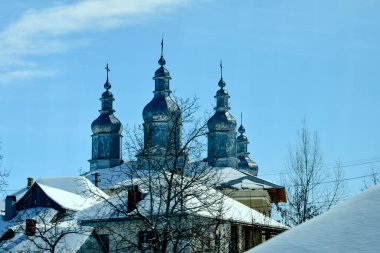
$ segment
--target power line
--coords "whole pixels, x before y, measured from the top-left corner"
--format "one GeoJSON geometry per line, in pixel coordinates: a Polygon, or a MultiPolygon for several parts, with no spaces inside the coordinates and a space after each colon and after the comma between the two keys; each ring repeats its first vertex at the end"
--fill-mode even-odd
{"type": "MultiPolygon", "coordinates": [[[[360,159],[362,160],[351,161],[339,163],[339,162],[334,164],[336,165],[332,166],[333,165],[327,166],[323,166],[322,169],[328,169],[328,170],[336,168],[344,168],[358,166],[368,164],[378,163],[380,162],[380,158],[368,158],[372,160],[370,160],[360,159]]],[[[289,174],[295,173],[296,172],[282,171],[284,172],[269,173],[265,174],[261,174],[260,176],[276,175],[289,174]]]]}

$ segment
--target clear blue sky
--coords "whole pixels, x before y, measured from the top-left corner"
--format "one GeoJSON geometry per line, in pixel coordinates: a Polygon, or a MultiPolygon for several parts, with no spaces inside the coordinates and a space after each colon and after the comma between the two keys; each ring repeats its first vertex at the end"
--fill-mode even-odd
{"type": "MultiPolygon", "coordinates": [[[[369,174],[371,164],[380,168],[380,98],[380,2],[373,0],[298,0],[290,1],[272,0],[238,1],[216,0],[194,1],[170,0],[108,1],[30,1],[5,1],[0,7],[0,135],[3,158],[2,167],[11,170],[9,190],[15,190],[25,185],[27,177],[77,175],[79,170],[88,170],[91,153],[91,122],[98,116],[99,100],[105,80],[105,63],[110,63],[110,79],[115,100],[116,116],[125,124],[132,126],[142,123],[142,109],[151,100],[154,83],[151,77],[157,68],[162,32],[165,37],[165,58],[172,77],[171,87],[179,97],[198,97],[203,111],[212,112],[219,75],[219,61],[223,60],[226,87],[230,94],[231,111],[237,120],[242,111],[247,135],[250,141],[251,158],[259,164],[259,175],[279,183],[278,173],[284,168],[289,145],[295,142],[298,130],[305,118],[310,129],[318,131],[326,165],[332,167],[338,160],[344,165],[363,163],[366,164],[344,167],[347,178],[369,174]]],[[[352,192],[360,190],[362,179],[347,181],[352,192]]]]}

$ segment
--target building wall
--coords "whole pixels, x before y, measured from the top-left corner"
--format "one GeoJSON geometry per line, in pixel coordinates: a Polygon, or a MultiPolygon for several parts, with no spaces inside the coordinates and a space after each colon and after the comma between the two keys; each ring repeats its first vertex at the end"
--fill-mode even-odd
{"type": "Polygon", "coordinates": [[[270,217],[271,215],[271,200],[269,195],[267,191],[265,190],[258,189],[254,190],[248,189],[223,189],[222,192],[226,195],[243,204],[255,210],[260,212],[265,215],[270,217]]]}

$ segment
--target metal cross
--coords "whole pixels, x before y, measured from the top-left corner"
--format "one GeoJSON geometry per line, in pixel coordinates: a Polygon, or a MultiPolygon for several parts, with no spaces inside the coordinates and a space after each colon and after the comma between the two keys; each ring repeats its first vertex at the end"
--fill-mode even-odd
{"type": "Polygon", "coordinates": [[[107,64],[105,68],[107,72],[107,81],[108,79],[108,74],[110,71],[110,69],[108,63],[107,64]]]}
{"type": "Polygon", "coordinates": [[[223,78],[222,74],[222,70],[223,66],[222,65],[222,61],[220,61],[220,65],[221,73],[221,78],[223,78]]]}
{"type": "Polygon", "coordinates": [[[164,38],[162,34],[161,48],[161,56],[163,56],[163,50],[164,42],[164,38]]]}

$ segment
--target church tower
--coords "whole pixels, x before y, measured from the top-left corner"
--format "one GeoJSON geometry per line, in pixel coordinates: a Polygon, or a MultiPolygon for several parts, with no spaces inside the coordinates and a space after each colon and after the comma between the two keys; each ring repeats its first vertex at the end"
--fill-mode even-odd
{"type": "Polygon", "coordinates": [[[143,117],[144,121],[143,125],[144,131],[144,151],[138,156],[149,153],[150,155],[157,156],[167,156],[174,155],[181,147],[181,134],[182,122],[180,109],[170,96],[171,92],[169,85],[171,78],[168,70],[164,66],[166,62],[163,56],[163,39],[161,45],[161,56],[158,62],[160,66],[156,71],[153,79],[155,82],[154,98],[143,108],[143,117]]]}
{"type": "Polygon", "coordinates": [[[109,90],[111,86],[108,75],[110,70],[107,63],[106,69],[107,73],[107,78],[104,87],[106,90],[102,95],[100,99],[101,103],[101,108],[99,117],[92,122],[91,127],[93,133],[92,138],[92,158],[90,161],[90,171],[107,168],[111,168],[119,165],[123,163],[122,156],[122,125],[118,119],[114,116],[113,103],[114,99],[113,95],[109,90]]]}
{"type": "Polygon", "coordinates": [[[240,170],[246,171],[251,174],[255,176],[257,176],[258,172],[258,166],[254,161],[250,159],[248,149],[247,147],[249,143],[248,138],[244,135],[245,131],[245,129],[243,125],[242,126],[242,121],[241,119],[241,124],[239,128],[238,127],[238,131],[240,134],[237,138],[236,142],[237,152],[237,158],[239,159],[238,168],[240,170]]]}
{"type": "Polygon", "coordinates": [[[227,85],[223,79],[222,70],[222,64],[220,64],[221,72],[221,76],[220,80],[218,84],[220,88],[215,95],[216,101],[215,114],[209,119],[207,124],[209,132],[208,135],[208,156],[207,161],[211,166],[222,167],[230,167],[237,168],[237,164],[238,160],[236,157],[236,121],[229,111],[230,107],[229,108],[228,100],[230,97],[227,91],[223,88],[227,85]]]}

